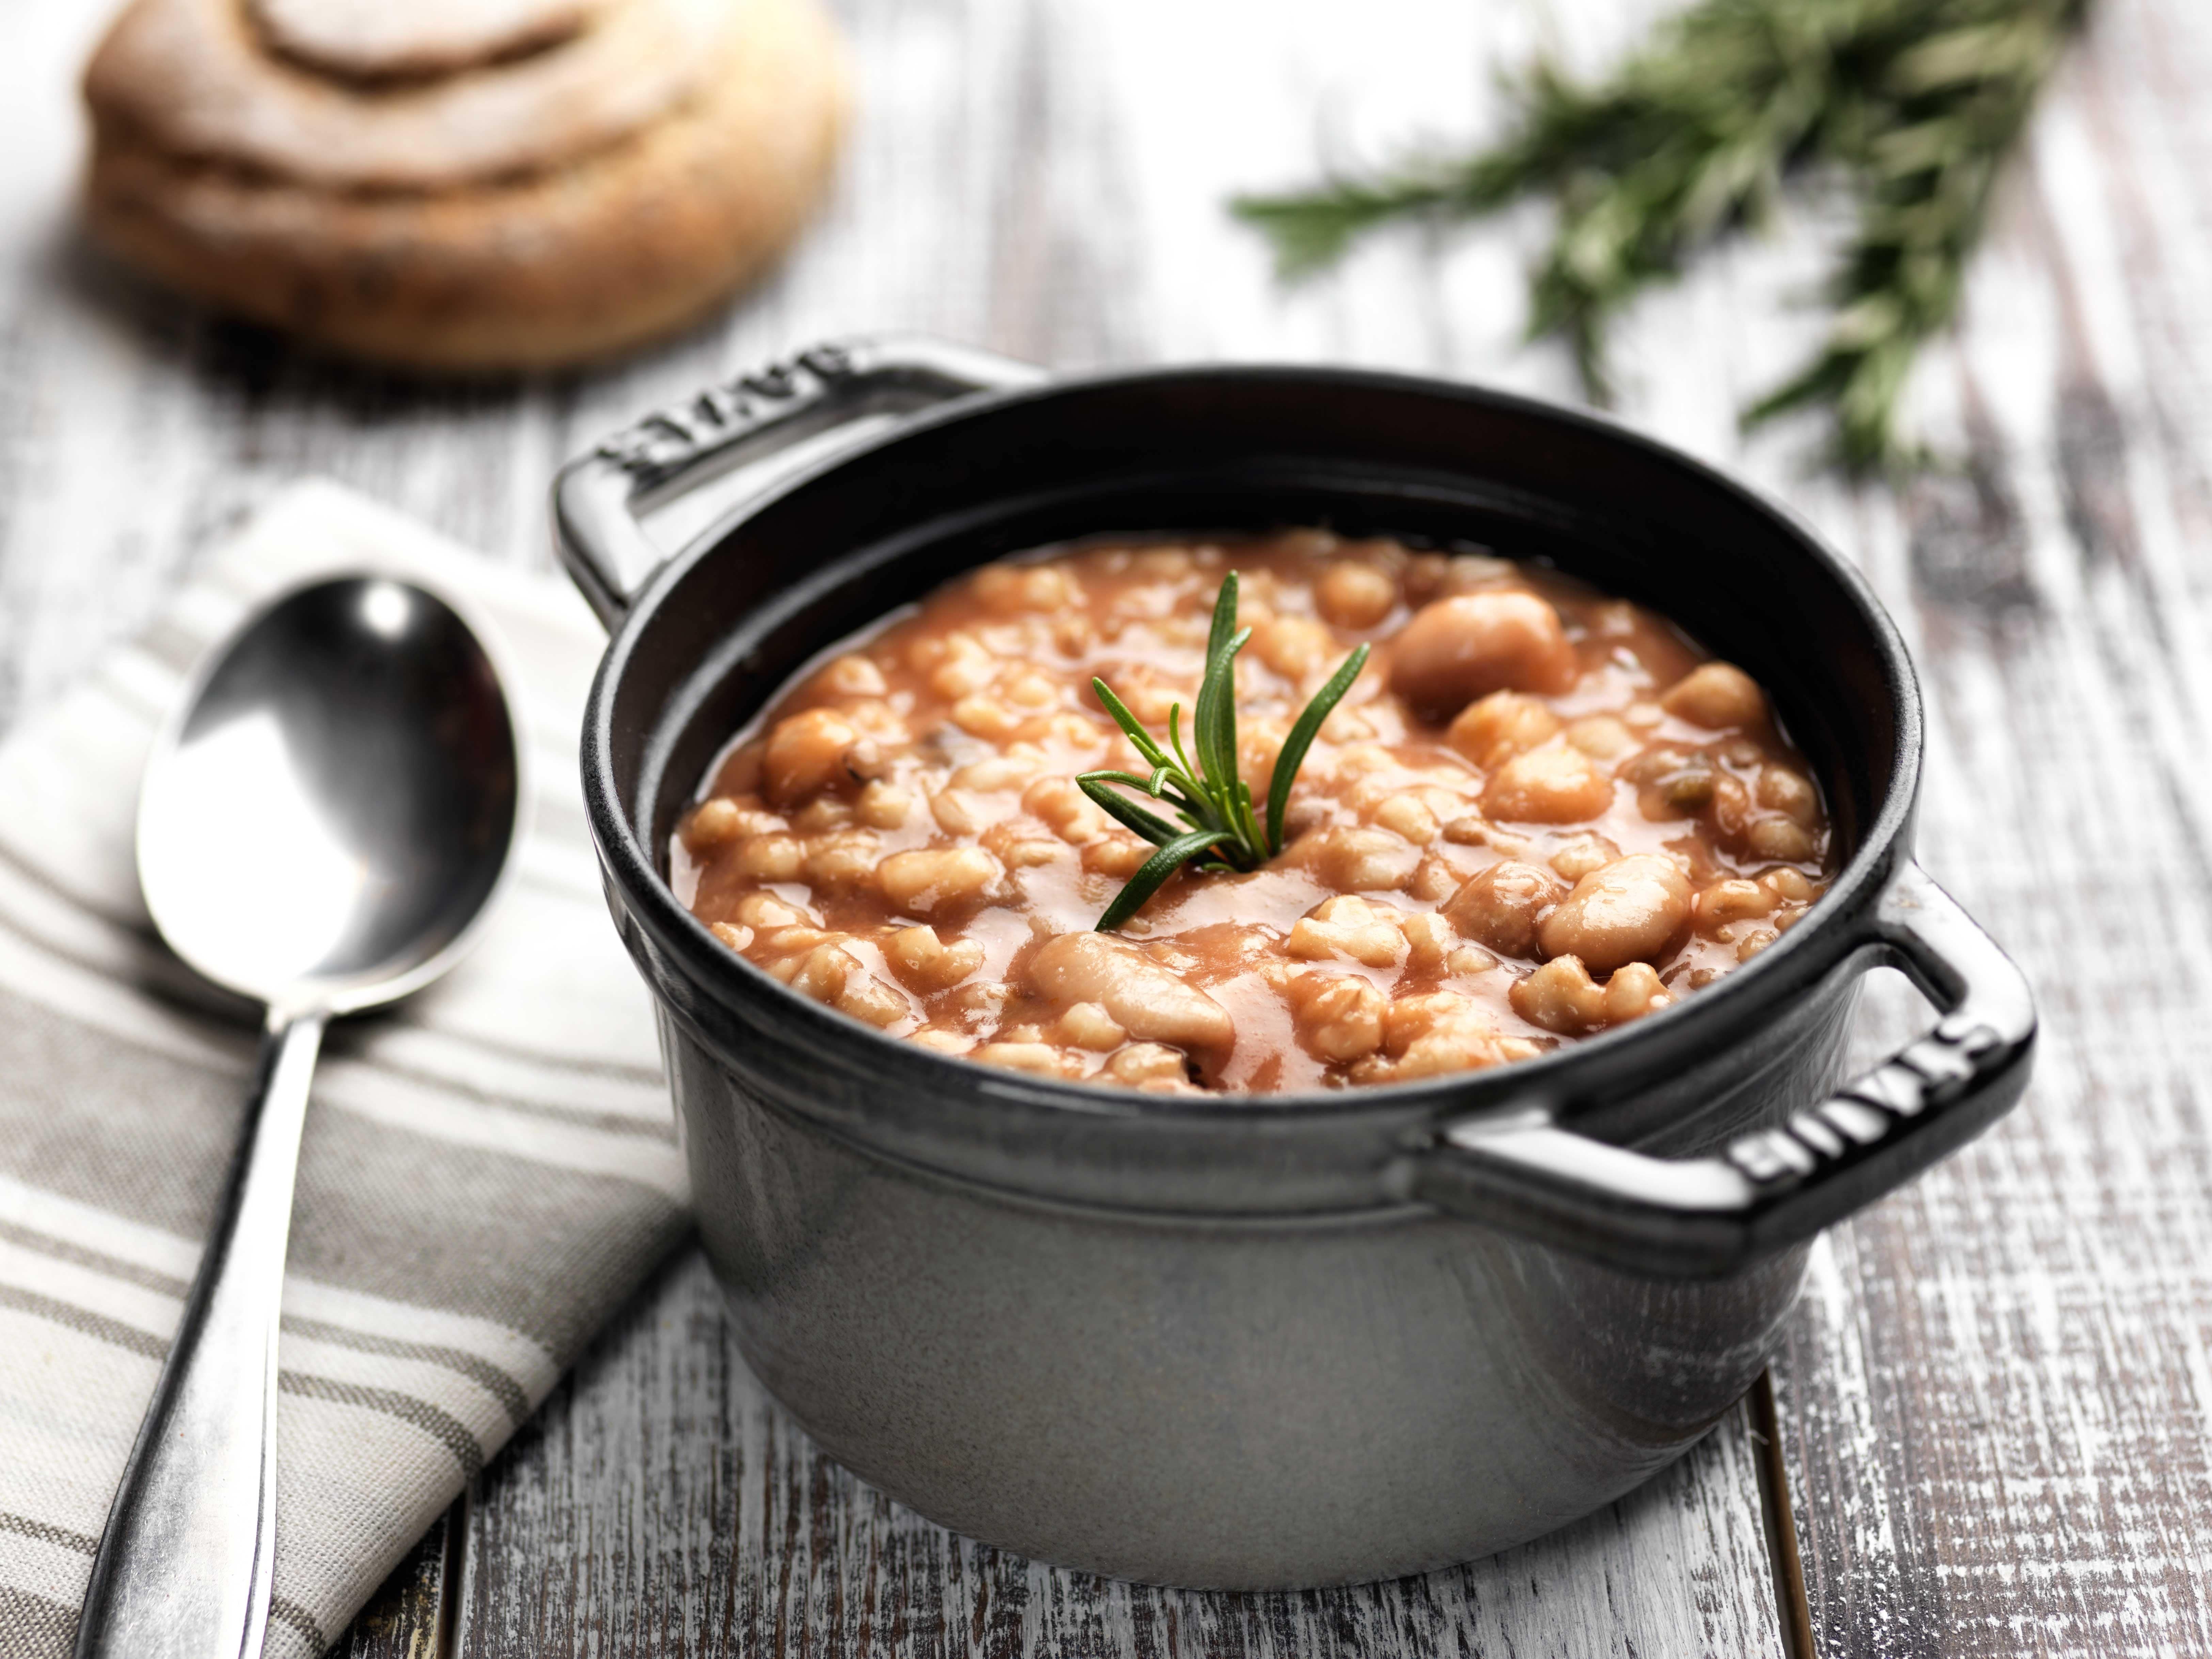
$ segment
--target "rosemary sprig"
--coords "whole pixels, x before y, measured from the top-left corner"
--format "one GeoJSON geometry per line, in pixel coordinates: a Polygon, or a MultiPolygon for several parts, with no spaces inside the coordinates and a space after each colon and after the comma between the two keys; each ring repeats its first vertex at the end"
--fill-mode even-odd
{"type": "Polygon", "coordinates": [[[1111,931],[1126,922],[1182,866],[1203,856],[1199,870],[1225,872],[1255,869],[1281,849],[1285,817],[1294,779],[1322,722],[1350,689],[1369,657],[1370,647],[1362,643],[1344,660],[1301,713],[1279,752],[1269,784],[1264,830],[1256,813],[1251,789],[1238,777],[1234,663],[1252,630],[1237,628],[1238,574],[1232,570],[1224,577],[1217,595],[1191,731],[1195,764],[1183,745],[1180,702],[1170,705],[1166,746],[1158,742],[1101,678],[1092,682],[1097,697],[1151,769],[1146,776],[1113,769],[1083,773],[1075,779],[1086,795],[1116,820],[1159,848],[1130,878],[1096,923],[1098,931],[1111,931]],[[1127,787],[1169,804],[1185,828],[1172,823],[1120,793],[1127,787]]]}
{"type": "Polygon", "coordinates": [[[1857,198],[1857,229],[1830,289],[1834,315],[1826,343],[1811,364],[1744,412],[1747,427],[1808,405],[1829,410],[1838,458],[1854,471],[1911,459],[1897,434],[1896,402],[1918,347],[1950,323],[1997,173],[2087,0],[1698,0],[1600,86],[1584,87],[1540,63],[1516,83],[1516,119],[1500,143],[1457,161],[1423,162],[1374,179],[1334,179],[1300,193],[1240,198],[1233,210],[1272,238],[1283,273],[1294,277],[1325,267],[1368,228],[1407,216],[1481,216],[1531,194],[1549,194],[1559,210],[1552,242],[1531,276],[1531,334],[1564,337],[1594,401],[1610,400],[1603,343],[1607,324],[1644,288],[1677,275],[1689,254],[1720,234],[1766,218],[1788,173],[1813,162],[1838,169],[1857,198]]]}

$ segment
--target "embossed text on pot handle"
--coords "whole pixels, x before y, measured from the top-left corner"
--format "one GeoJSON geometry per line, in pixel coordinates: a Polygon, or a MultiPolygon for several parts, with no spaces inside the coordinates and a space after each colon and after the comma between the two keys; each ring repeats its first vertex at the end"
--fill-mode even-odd
{"type": "Polygon", "coordinates": [[[906,413],[956,398],[1035,384],[1045,373],[1032,365],[923,337],[901,336],[818,344],[788,360],[720,384],[639,420],[562,468],[554,488],[555,535],[562,562],[602,621],[614,626],[667,555],[645,535],[636,514],[726,472],[876,415],[906,413]]]}
{"type": "Polygon", "coordinates": [[[1470,1120],[1446,1126],[1411,1170],[1412,1194],[1450,1212],[1643,1274],[1683,1278],[1717,1277],[1808,1238],[1911,1179],[1984,1128],[2017,1102],[2028,1077],[2037,1026],[2026,978],[1972,918],[1916,864],[1906,865],[1884,897],[1876,919],[1879,947],[1944,1012],[1935,1029],[1830,1097],[1776,1126],[1741,1137],[1716,1156],[1670,1160],[1609,1145],[1543,1121],[1470,1120]]]}

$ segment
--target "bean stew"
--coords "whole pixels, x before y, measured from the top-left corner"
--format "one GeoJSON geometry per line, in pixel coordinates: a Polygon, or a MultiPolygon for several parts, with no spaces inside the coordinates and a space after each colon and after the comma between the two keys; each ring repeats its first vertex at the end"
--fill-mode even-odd
{"type": "Polygon", "coordinates": [[[1268,1092],[1407,1080],[1508,1062],[1654,1012],[1757,956],[1820,898],[1837,858],[1820,789],[1757,684],[1651,611],[1532,564],[1297,529],[1259,537],[1071,544],[981,567],[845,641],[796,676],[722,753],[671,848],[677,893],[724,943],[793,988],[895,1036],[997,1067],[1162,1092],[1268,1092]],[[1098,769],[1146,769],[1092,689],[1099,677],[1164,743],[1173,705],[1189,720],[1217,592],[1233,569],[1252,638],[1235,665],[1237,770],[1260,800],[1291,723],[1356,646],[1373,653],[1296,771],[1281,853],[1249,874],[1186,867],[1112,932],[1096,931],[1102,912],[1154,849],[1086,797],[1075,776],[1098,769]]]}

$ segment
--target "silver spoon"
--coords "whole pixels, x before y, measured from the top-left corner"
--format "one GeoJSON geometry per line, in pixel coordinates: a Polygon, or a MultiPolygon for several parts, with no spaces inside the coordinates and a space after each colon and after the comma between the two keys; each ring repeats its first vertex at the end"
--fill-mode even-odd
{"type": "Polygon", "coordinates": [[[327,1019],[386,1003],[422,986],[456,960],[501,881],[520,826],[521,744],[491,658],[459,614],[428,591],[386,577],[325,580],[278,598],[218,651],[157,744],[143,786],[137,836],[141,881],[152,917],[168,945],[201,975],[268,1007],[264,1041],[238,1162],[100,1544],[76,1639],[77,1659],[258,1659],[269,1613],[274,1544],[278,1319],[295,1174],[312,1072],[327,1019]]]}

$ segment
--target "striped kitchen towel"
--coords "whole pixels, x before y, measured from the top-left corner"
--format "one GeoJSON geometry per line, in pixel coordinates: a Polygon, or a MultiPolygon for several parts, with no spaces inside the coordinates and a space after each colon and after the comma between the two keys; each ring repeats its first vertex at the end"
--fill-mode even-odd
{"type": "Polygon", "coordinates": [[[150,931],[134,873],[132,836],[138,775],[156,728],[197,659],[263,597],[321,571],[388,569],[460,595],[498,632],[521,683],[510,688],[534,765],[534,822],[516,873],[475,951],[448,978],[386,1016],[338,1024],[327,1039],[307,1127],[283,1301],[273,1655],[314,1659],[684,1229],[686,1194],[647,995],[617,941],[600,894],[577,781],[576,743],[583,697],[604,639],[579,601],[554,581],[492,566],[396,514],[324,483],[295,486],[202,569],[143,637],[113,652],[76,692],[24,720],[0,747],[0,1659],[52,1659],[69,1651],[98,1535],[180,1311],[238,1132],[257,1031],[167,956],[150,931]]]}

